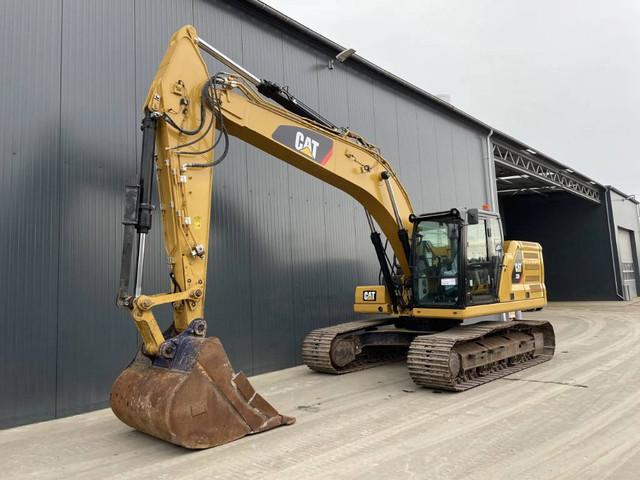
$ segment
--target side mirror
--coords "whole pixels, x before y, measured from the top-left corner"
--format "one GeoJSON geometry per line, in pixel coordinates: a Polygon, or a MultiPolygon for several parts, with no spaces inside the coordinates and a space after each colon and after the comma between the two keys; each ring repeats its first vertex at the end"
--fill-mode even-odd
{"type": "Polygon", "coordinates": [[[477,225],[479,222],[479,216],[477,207],[472,209],[468,209],[467,212],[467,224],[470,225],[477,225]]]}

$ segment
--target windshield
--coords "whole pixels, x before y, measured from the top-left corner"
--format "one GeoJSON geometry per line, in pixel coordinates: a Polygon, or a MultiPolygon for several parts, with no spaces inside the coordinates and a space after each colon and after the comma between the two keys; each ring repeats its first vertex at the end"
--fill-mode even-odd
{"type": "Polygon", "coordinates": [[[414,247],[414,266],[413,279],[414,299],[416,306],[429,306],[454,305],[458,303],[459,293],[458,294],[459,237],[460,229],[458,224],[452,219],[441,219],[437,220],[425,220],[418,223],[415,228],[414,247]]]}

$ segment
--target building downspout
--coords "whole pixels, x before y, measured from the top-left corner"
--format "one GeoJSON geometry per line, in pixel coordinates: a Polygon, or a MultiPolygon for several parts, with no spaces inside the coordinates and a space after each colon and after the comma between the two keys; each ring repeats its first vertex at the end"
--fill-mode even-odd
{"type": "Polygon", "coordinates": [[[615,259],[614,244],[614,239],[612,231],[611,220],[611,196],[610,189],[606,186],[605,195],[605,205],[607,217],[608,228],[610,243],[610,249],[611,255],[612,265],[614,272],[614,281],[616,293],[617,297],[621,300],[625,300],[624,296],[620,292],[618,280],[618,270],[615,259]]]}
{"type": "Polygon", "coordinates": [[[493,162],[492,146],[491,138],[495,132],[492,128],[486,138],[487,146],[486,144],[487,178],[487,185],[488,183],[490,201],[492,210],[497,212],[499,210],[496,181],[495,177],[495,166],[493,162]]]}

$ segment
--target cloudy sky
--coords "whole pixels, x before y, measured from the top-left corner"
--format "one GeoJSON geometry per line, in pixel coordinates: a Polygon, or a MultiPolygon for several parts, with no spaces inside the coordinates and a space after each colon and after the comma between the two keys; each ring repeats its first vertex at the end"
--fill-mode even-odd
{"type": "Polygon", "coordinates": [[[358,0],[265,0],[269,5],[342,45],[355,48],[360,55],[434,94],[449,94],[454,105],[604,184],[612,184],[627,193],[640,195],[640,150],[636,144],[640,139],[640,0],[358,0]]]}

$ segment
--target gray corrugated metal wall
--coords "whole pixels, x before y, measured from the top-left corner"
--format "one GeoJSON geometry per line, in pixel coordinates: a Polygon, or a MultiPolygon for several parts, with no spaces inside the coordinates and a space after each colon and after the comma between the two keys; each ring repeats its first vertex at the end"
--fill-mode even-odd
{"type": "Polygon", "coordinates": [[[60,149],[60,37],[61,5],[53,2],[42,5],[36,0],[0,2],[0,34],[2,101],[6,112],[0,116],[0,266],[2,270],[0,284],[0,326],[3,333],[3,347],[0,351],[0,374],[3,384],[0,400],[0,425],[50,418],[55,412],[58,295],[60,178],[63,166],[58,154],[60,149]]]}
{"type": "MultiPolygon", "coordinates": [[[[0,3],[0,81],[5,112],[0,118],[0,259],[2,267],[1,324],[4,340],[0,356],[0,377],[5,382],[0,401],[0,427],[79,412],[105,405],[112,380],[133,354],[138,340],[126,315],[115,307],[121,235],[123,185],[135,174],[138,162],[140,105],[171,33],[185,23],[194,23],[202,36],[259,75],[289,85],[292,92],[338,124],[347,125],[380,145],[404,182],[419,212],[488,202],[484,160],[484,133],[400,91],[380,78],[346,64],[327,70],[328,54],[222,2],[182,0],[67,0],[61,1],[11,0],[0,3]]],[[[221,337],[235,366],[252,374],[298,364],[301,338],[310,329],[351,318],[354,285],[377,281],[377,269],[362,208],[340,191],[319,182],[235,140],[228,159],[216,171],[207,312],[211,332],[221,337]]],[[[145,285],[147,291],[161,291],[168,286],[158,229],[153,232],[145,285]]]]}

